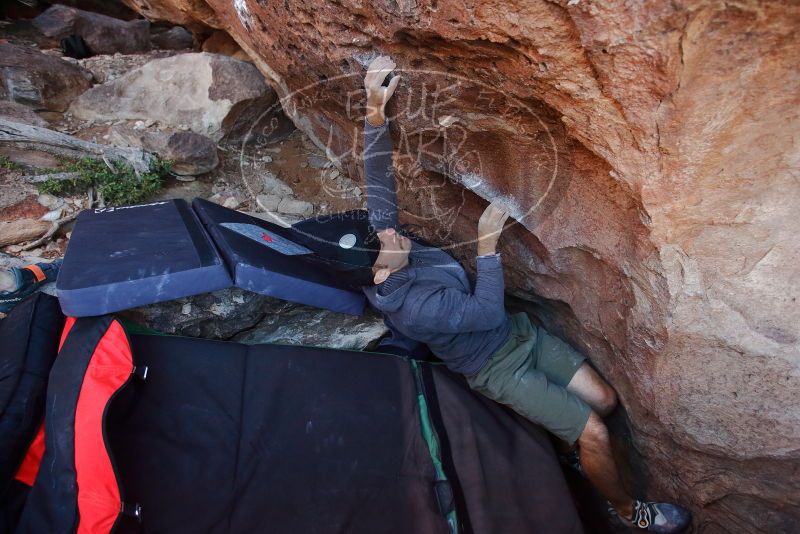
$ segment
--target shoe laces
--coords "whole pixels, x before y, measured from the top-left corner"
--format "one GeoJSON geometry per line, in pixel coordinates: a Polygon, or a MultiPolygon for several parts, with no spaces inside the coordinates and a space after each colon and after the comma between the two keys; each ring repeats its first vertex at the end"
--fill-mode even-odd
{"type": "Polygon", "coordinates": [[[634,512],[630,521],[638,527],[644,529],[651,526],[653,519],[653,511],[649,503],[643,502],[638,500],[635,503],[634,512]]]}

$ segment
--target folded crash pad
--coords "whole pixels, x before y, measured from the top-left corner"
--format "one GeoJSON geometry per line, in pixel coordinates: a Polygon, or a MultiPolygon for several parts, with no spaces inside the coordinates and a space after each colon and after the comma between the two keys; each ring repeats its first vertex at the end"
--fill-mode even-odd
{"type": "Polygon", "coordinates": [[[77,220],[55,286],[64,314],[77,317],[97,315],[230,287],[231,280],[226,267],[200,221],[187,202],[180,200],[169,200],[134,206],[102,208],[82,211],[77,220]]]}
{"type": "Polygon", "coordinates": [[[254,345],[132,333],[111,316],[68,319],[63,344],[50,374],[45,414],[44,457],[15,532],[19,534],[69,534],[77,532],[261,533],[336,532],[403,534],[494,533],[579,533],[582,528],[548,438],[542,431],[501,406],[469,390],[464,381],[441,366],[383,354],[283,345],[254,345]]]}
{"type": "MultiPolygon", "coordinates": [[[[240,288],[281,299],[352,314],[359,314],[363,311],[365,297],[347,286],[344,279],[334,270],[308,260],[318,256],[317,249],[313,248],[315,240],[306,232],[301,233],[291,228],[285,228],[202,199],[195,199],[192,205],[217,245],[229,268],[233,278],[233,284],[240,288]],[[254,235],[245,234],[249,227],[255,231],[254,235]]],[[[321,243],[328,236],[322,234],[321,243]]]]}
{"type": "Polygon", "coordinates": [[[101,208],[83,211],[78,218],[56,284],[57,292],[64,314],[76,317],[94,316],[234,286],[265,295],[342,312],[361,314],[365,301],[363,294],[343,284],[335,270],[326,268],[324,262],[309,260],[303,256],[318,257],[319,251],[297,243],[297,237],[308,238],[308,232],[297,232],[200,199],[196,199],[191,206],[185,200],[167,200],[132,206],[101,208]]]}

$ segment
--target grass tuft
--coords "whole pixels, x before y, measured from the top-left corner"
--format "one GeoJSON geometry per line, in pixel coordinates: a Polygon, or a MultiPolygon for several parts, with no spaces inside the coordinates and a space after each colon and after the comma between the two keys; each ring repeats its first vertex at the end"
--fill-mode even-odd
{"type": "Polygon", "coordinates": [[[78,176],[72,179],[64,180],[48,180],[38,185],[39,192],[57,195],[61,195],[85,191],[92,187],[96,189],[102,197],[106,205],[115,206],[139,203],[146,200],[160,190],[163,185],[163,178],[169,173],[172,163],[166,160],[156,159],[151,165],[149,170],[138,177],[130,165],[119,162],[113,163],[113,170],[103,161],[86,158],[71,162],[65,162],[60,172],[77,172],[78,176]]]}

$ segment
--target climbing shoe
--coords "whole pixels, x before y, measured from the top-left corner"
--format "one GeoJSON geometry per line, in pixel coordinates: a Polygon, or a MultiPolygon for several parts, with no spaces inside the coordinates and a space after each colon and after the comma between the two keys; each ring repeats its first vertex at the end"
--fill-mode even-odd
{"type": "Polygon", "coordinates": [[[14,278],[15,284],[15,289],[8,291],[0,291],[0,313],[7,314],[20,302],[26,297],[34,292],[47,283],[55,281],[62,262],[62,260],[57,260],[51,263],[39,263],[30,265],[20,268],[12,267],[9,271],[14,278]]]}
{"type": "Polygon", "coordinates": [[[691,513],[686,509],[678,505],[670,503],[660,503],[635,500],[632,518],[623,518],[613,507],[609,507],[609,514],[623,524],[627,526],[661,534],[674,534],[682,532],[687,528],[691,521],[691,513]]]}

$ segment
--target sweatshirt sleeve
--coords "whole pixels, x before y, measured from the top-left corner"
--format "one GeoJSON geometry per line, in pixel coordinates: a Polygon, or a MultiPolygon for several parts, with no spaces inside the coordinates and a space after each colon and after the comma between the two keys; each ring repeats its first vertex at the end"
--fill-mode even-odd
{"type": "Polygon", "coordinates": [[[381,127],[375,127],[365,120],[364,133],[364,165],[366,186],[367,204],[370,224],[377,230],[398,226],[397,194],[392,159],[392,147],[391,136],[387,119],[381,127]]]}
{"type": "Polygon", "coordinates": [[[499,326],[505,318],[504,295],[504,280],[500,254],[477,257],[477,273],[474,291],[470,294],[454,288],[440,288],[421,299],[416,314],[418,323],[428,330],[444,333],[457,333],[490,330],[499,326]]]}

